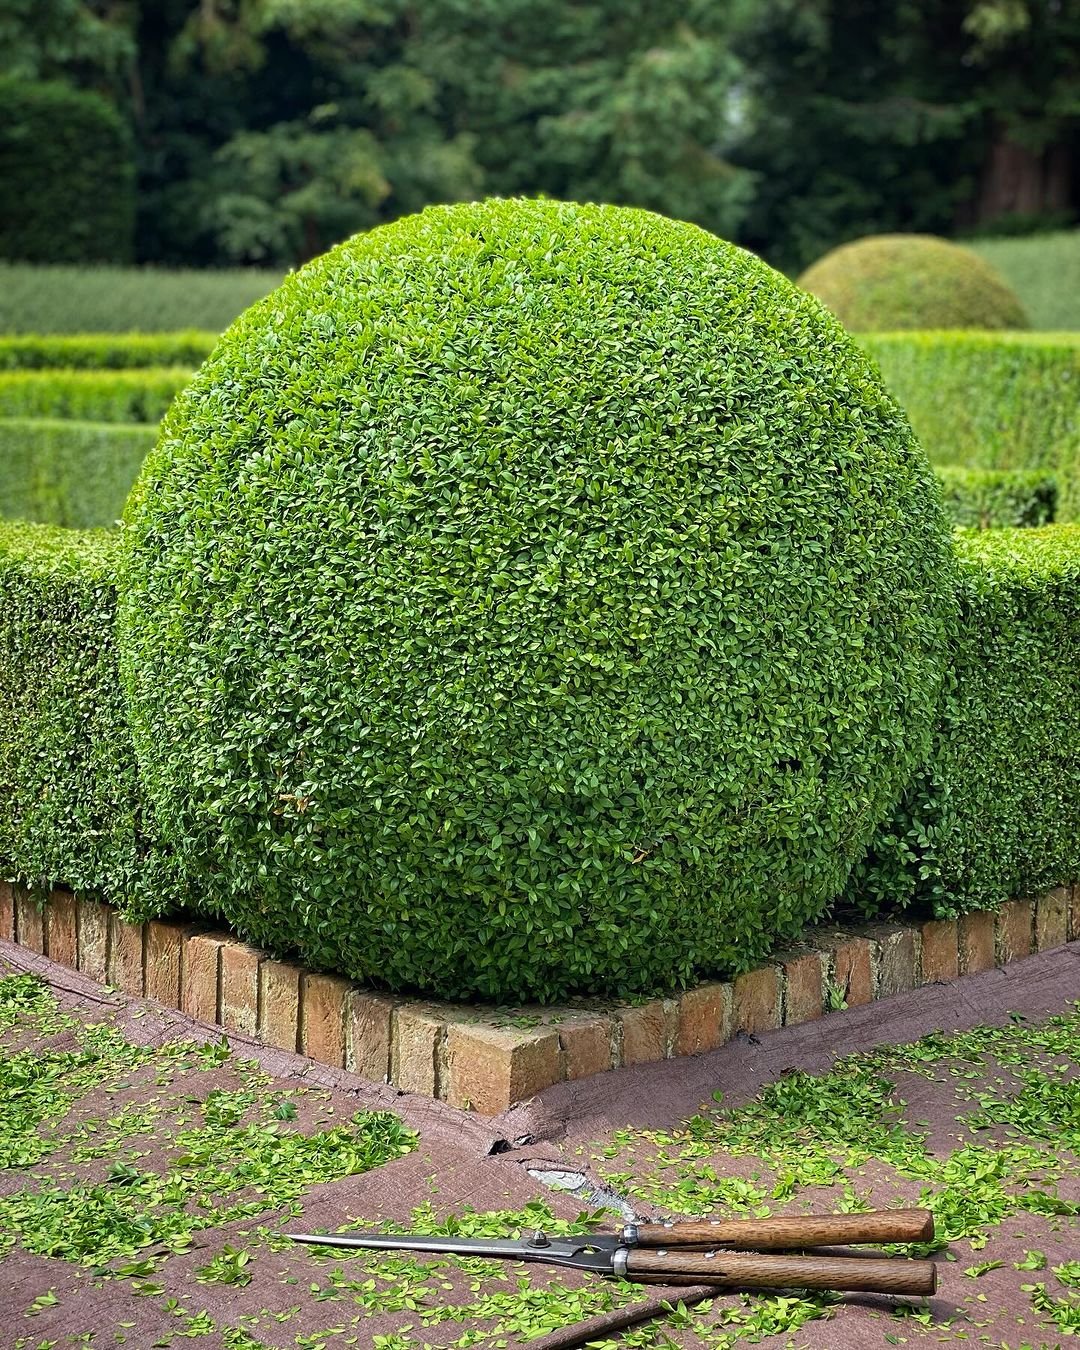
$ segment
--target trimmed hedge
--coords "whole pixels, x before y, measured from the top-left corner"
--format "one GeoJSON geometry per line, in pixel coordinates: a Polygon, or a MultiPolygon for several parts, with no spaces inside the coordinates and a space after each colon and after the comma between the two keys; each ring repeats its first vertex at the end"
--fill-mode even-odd
{"type": "Polygon", "coordinates": [[[154,424],[91,423],[44,419],[0,419],[0,516],[82,529],[115,524],[120,518],[128,493],[158,433],[154,424]]]}
{"type": "Polygon", "coordinates": [[[1080,525],[1058,525],[1041,529],[959,532],[959,617],[950,645],[949,679],[931,754],[851,880],[848,897],[868,911],[897,910],[918,902],[942,916],[993,906],[1010,897],[1031,895],[1080,876],[1080,639],[1080,525]]]}
{"type": "Polygon", "coordinates": [[[121,904],[133,918],[164,911],[180,898],[166,855],[157,851],[143,832],[144,807],[117,667],[115,639],[115,578],[120,534],[116,531],[82,532],[0,521],[0,873],[43,888],[59,882],[121,904]]]}
{"type": "MultiPolygon", "coordinates": [[[[1080,669],[1071,656],[1080,646],[1080,526],[959,534],[961,602],[950,642],[950,681],[932,752],[851,880],[846,898],[873,914],[924,905],[945,916],[1075,880],[1080,863],[1080,669]]],[[[117,532],[80,532],[0,522],[0,874],[44,887],[64,883],[117,904],[134,920],[195,906],[173,861],[159,844],[142,792],[120,687],[114,630],[117,532]]]]}
{"type": "Polygon", "coordinates": [[[937,332],[862,335],[859,343],[875,358],[889,387],[907,411],[919,440],[934,462],[995,469],[1038,469],[1054,475],[1058,486],[1058,520],[1080,519],[1080,339],[1074,334],[989,334],[937,332]]]}
{"type": "Polygon", "coordinates": [[[935,467],[942,484],[945,510],[954,525],[975,528],[1038,527],[1054,522],[1057,497],[1057,484],[1054,478],[1041,471],[975,469],[948,465],[935,467]]]}
{"type": "Polygon", "coordinates": [[[152,333],[0,336],[0,370],[63,369],[85,369],[100,370],[173,366],[195,367],[209,354],[217,340],[217,334],[189,330],[175,333],[152,333]]]}
{"type": "Polygon", "coordinates": [[[31,334],[167,333],[191,327],[219,334],[245,309],[280,283],[282,274],[251,269],[169,269],[148,267],[52,266],[0,262],[0,332],[31,334]]]}
{"type": "Polygon", "coordinates": [[[0,418],[57,418],[89,422],[158,423],[175,395],[191,379],[191,371],[178,368],[151,368],[140,370],[96,371],[90,370],[43,370],[0,372],[0,418]]]}
{"type": "Polygon", "coordinates": [[[1025,329],[1030,323],[1017,297],[991,265],[970,250],[929,235],[899,234],[866,237],[832,250],[803,273],[797,284],[819,298],[851,331],[866,332],[896,329],[1025,329]]]}
{"type": "Polygon", "coordinates": [[[134,148],[130,132],[114,107],[98,94],[77,90],[64,83],[34,83],[0,78],[0,177],[6,206],[0,216],[0,257],[40,263],[127,262],[133,251],[135,212],[134,148]]]}
{"type": "Polygon", "coordinates": [[[823,911],[924,751],[938,695],[951,553],[934,480],[902,414],[839,323],[762,261],[695,228],[627,208],[499,201],[434,209],[356,237],[304,268],[231,328],[171,411],[126,512],[127,555],[120,632],[131,719],[144,780],[163,833],[211,899],[250,940],[298,949],[309,962],[397,988],[514,999],[654,989],[708,970],[744,968],[823,911]]]}

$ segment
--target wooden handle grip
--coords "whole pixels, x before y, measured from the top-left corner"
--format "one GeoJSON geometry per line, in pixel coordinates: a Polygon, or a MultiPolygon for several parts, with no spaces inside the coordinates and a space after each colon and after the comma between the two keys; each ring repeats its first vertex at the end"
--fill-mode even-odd
{"type": "Polygon", "coordinates": [[[924,1209],[897,1209],[870,1213],[797,1216],[775,1216],[762,1219],[677,1222],[670,1225],[642,1223],[634,1226],[637,1245],[644,1247],[710,1247],[728,1245],[755,1250],[780,1250],[827,1245],[875,1244],[930,1241],[934,1235],[933,1213],[924,1209]]]}
{"type": "Polygon", "coordinates": [[[626,1268],[627,1278],[666,1276],[743,1289],[764,1288],[804,1288],[920,1295],[934,1294],[936,1287],[936,1268],[931,1262],[914,1260],[771,1255],[748,1252],[671,1252],[640,1248],[629,1250],[626,1268]]]}

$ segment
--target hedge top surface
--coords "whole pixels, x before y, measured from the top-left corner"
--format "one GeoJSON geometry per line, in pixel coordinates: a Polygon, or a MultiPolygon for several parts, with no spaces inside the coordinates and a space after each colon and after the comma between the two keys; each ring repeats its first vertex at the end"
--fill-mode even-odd
{"type": "Polygon", "coordinates": [[[543,201],[492,201],[432,209],[350,240],[306,267],[235,323],[171,411],[127,507],[120,649],[137,751],[160,824],[214,908],[252,940],[390,987],[515,999],[668,987],[698,970],[743,968],[822,911],[925,746],[938,686],[949,545],[933,479],[904,417],[838,322],[759,259],[698,229],[638,210],[543,201]]]}
{"type": "Polygon", "coordinates": [[[1019,300],[995,269],[972,251],[934,236],[898,234],[866,237],[830,251],[802,274],[797,284],[819,298],[852,332],[894,329],[1026,329],[1030,324],[1019,300]]]}

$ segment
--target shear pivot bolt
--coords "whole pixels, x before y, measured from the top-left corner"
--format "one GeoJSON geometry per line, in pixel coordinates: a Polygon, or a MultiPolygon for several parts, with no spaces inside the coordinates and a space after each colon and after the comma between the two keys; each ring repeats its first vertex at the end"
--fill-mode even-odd
{"type": "Polygon", "coordinates": [[[529,1241],[529,1245],[535,1247],[542,1248],[550,1246],[550,1242],[545,1232],[540,1229],[536,1229],[529,1241]]]}

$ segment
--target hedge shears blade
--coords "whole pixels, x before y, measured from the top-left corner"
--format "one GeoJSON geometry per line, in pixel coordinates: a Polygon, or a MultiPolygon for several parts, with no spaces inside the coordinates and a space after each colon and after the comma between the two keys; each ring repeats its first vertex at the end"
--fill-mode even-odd
{"type": "Polygon", "coordinates": [[[406,1234],[286,1234],[294,1243],[348,1250],[390,1250],[523,1261],[551,1265],[644,1283],[705,1284],[728,1288],[798,1288],[928,1295],[936,1290],[936,1267],[929,1261],[857,1255],[780,1253],[781,1247],[808,1247],[837,1243],[919,1241],[933,1236],[933,1217],[924,1209],[863,1215],[803,1216],[757,1220],[628,1225],[617,1234],[550,1235],[539,1229],[515,1239],[406,1234]]]}

